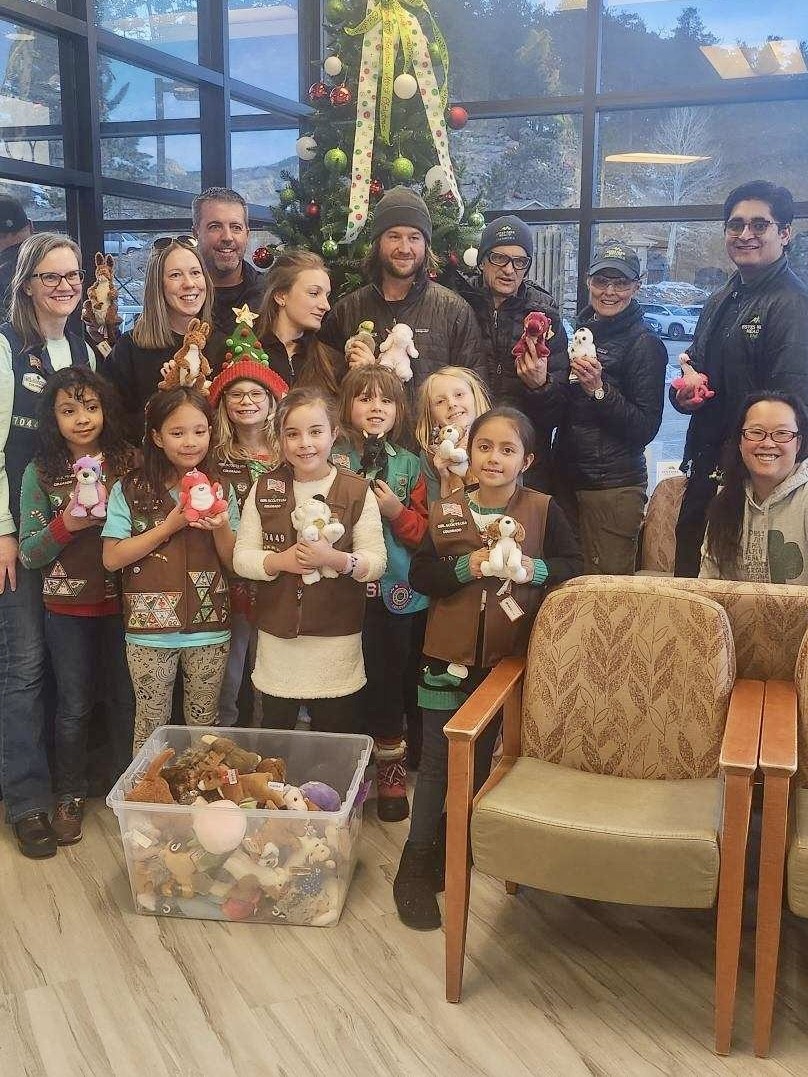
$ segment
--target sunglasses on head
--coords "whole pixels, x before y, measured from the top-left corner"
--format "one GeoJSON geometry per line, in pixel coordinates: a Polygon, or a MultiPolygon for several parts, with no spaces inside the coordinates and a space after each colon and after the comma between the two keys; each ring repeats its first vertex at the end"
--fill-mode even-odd
{"type": "Polygon", "coordinates": [[[165,236],[157,237],[153,242],[152,246],[154,250],[161,251],[174,244],[191,249],[196,249],[198,245],[195,236],[183,234],[176,236],[165,236]]]}

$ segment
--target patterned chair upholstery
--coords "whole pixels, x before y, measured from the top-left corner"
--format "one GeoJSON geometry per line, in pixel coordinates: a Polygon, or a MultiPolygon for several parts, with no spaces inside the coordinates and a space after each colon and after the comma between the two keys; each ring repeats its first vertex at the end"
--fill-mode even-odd
{"type": "Polygon", "coordinates": [[[654,489],[649,500],[640,539],[639,571],[643,574],[672,575],[674,569],[675,549],[675,529],[687,480],[683,474],[663,479],[654,489]]]}
{"type": "Polygon", "coordinates": [[[738,960],[746,840],[764,689],[759,681],[736,682],[733,641],[727,613],[711,598],[644,578],[600,576],[575,580],[547,596],[535,623],[526,660],[505,659],[445,728],[450,742],[449,814],[446,891],[447,999],[459,1001],[468,899],[467,837],[470,832],[475,869],[506,880],[512,892],[518,883],[574,896],[632,904],[703,908],[718,902],[717,945],[716,1044],[719,1051],[729,1050],[738,960]],[[469,748],[501,706],[504,710],[503,757],[471,809],[469,748]]]}

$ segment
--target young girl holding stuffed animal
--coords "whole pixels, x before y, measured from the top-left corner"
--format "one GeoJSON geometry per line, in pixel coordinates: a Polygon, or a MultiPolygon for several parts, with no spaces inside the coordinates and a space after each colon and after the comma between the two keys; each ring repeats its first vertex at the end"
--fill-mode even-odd
{"type": "Polygon", "coordinates": [[[215,725],[219,693],[229,651],[230,621],[227,574],[232,568],[232,554],[239,517],[235,493],[229,482],[209,484],[207,477],[213,478],[208,458],[212,417],[208,399],[195,389],[185,386],[154,394],[147,403],[143,463],[112,488],[102,537],[104,565],[111,570],[122,570],[123,600],[128,662],[136,697],[134,748],[135,753],[154,729],[169,720],[173,685],[179,664],[184,678],[184,710],[186,725],[215,725]]]}
{"type": "MultiPolygon", "coordinates": [[[[579,547],[562,511],[551,498],[521,485],[520,476],[533,463],[534,431],[530,419],[515,409],[500,406],[477,418],[469,431],[470,462],[480,485],[474,490],[459,490],[431,505],[428,533],[414,557],[410,572],[411,585],[431,597],[419,697],[424,723],[423,754],[413,801],[410,832],[392,889],[399,917],[410,928],[433,929],[441,926],[436,894],[440,890],[445,842],[441,819],[447,789],[448,743],[442,731],[445,724],[502,657],[523,653],[546,585],[556,584],[580,573],[582,564],[579,547]],[[499,518],[520,524],[522,584],[488,576],[492,550],[481,535],[511,531],[499,518]]],[[[487,774],[497,730],[493,723],[478,743],[475,758],[475,788],[479,788],[487,774]]]]}
{"type": "Polygon", "coordinates": [[[490,403],[485,386],[470,369],[448,366],[426,377],[419,391],[415,437],[421,448],[421,467],[427,486],[429,504],[475,481],[472,473],[468,471],[467,441],[469,428],[478,416],[489,410],[490,403]],[[448,426],[456,430],[456,436],[450,439],[441,436],[448,426]]]}
{"type": "Polygon", "coordinates": [[[338,432],[336,409],[332,399],[317,387],[294,389],[278,404],[275,424],[283,464],[260,477],[245,501],[233,562],[237,574],[259,581],[257,601],[258,643],[253,683],[263,694],[264,727],[293,729],[301,702],[307,705],[313,729],[335,732],[356,732],[362,727],[359,694],[366,681],[362,652],[362,631],[367,583],[381,578],[386,566],[386,553],[378,503],[366,480],[332,464],[329,458],[338,432]]]}
{"type": "MultiPolygon", "coordinates": [[[[277,443],[273,427],[276,404],[288,390],[286,383],[272,370],[267,362],[250,357],[240,357],[224,367],[211,385],[209,399],[214,408],[213,453],[219,475],[228,478],[234,488],[240,512],[250,489],[259,476],[278,463],[277,443]]],[[[232,726],[239,723],[238,699],[248,652],[255,653],[256,633],[254,623],[255,585],[234,577],[230,582],[231,632],[230,652],[219,699],[219,725],[232,726]]]]}
{"type": "Polygon", "coordinates": [[[429,601],[410,587],[408,577],[411,556],[427,530],[427,491],[417,457],[399,444],[406,427],[406,394],[400,378],[392,371],[378,366],[359,366],[351,370],[342,383],[340,397],[340,425],[345,434],[335,445],[331,460],[369,479],[381,514],[387,555],[387,569],[378,583],[369,584],[363,632],[363,652],[368,684],[364,694],[366,730],[375,738],[379,819],[398,822],[409,814],[404,767],[404,678],[410,656],[414,617],[429,601]]]}
{"type": "Polygon", "coordinates": [[[109,730],[112,781],[130,762],[134,703],[125,653],[117,579],[102,564],[101,529],[106,517],[106,490],[135,463],[135,450],[122,440],[120,415],[114,391],[103,378],[84,367],[70,367],[53,374],[42,395],[35,457],[23,473],[18,557],[26,568],[42,570],[45,611],[45,634],[57,686],[53,780],[57,804],[51,824],[59,845],[80,841],[87,786],[87,738],[100,677],[103,681],[109,730]]]}

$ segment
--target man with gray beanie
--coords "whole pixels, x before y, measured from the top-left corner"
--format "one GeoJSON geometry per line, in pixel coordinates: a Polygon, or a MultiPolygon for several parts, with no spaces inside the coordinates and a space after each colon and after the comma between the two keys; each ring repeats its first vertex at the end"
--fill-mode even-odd
{"type": "Polygon", "coordinates": [[[16,267],[19,250],[22,243],[32,234],[33,228],[21,203],[16,198],[0,194],[0,322],[6,321],[9,313],[8,294],[16,267]]]}
{"type": "Polygon", "coordinates": [[[552,422],[545,401],[544,387],[550,374],[556,372],[566,377],[568,369],[567,338],[554,298],[538,284],[526,278],[532,262],[533,240],[531,228],[516,216],[508,215],[491,220],[483,231],[478,250],[479,278],[470,284],[458,273],[457,292],[470,304],[477,318],[485,350],[492,402],[517,407],[530,417],[536,430],[537,446],[536,461],[525,477],[525,482],[536,489],[549,490],[549,456],[552,422]],[[524,358],[515,359],[511,351],[522,335],[525,316],[535,311],[545,314],[551,321],[553,335],[548,341],[550,355],[545,360],[539,357],[531,340],[524,358]]]}
{"type": "MultiPolygon", "coordinates": [[[[381,343],[395,324],[404,323],[412,329],[418,358],[412,360],[413,378],[408,385],[413,393],[428,375],[446,365],[466,366],[487,382],[487,367],[474,314],[466,302],[453,292],[430,279],[429,272],[437,265],[431,248],[432,222],[424,200],[410,188],[399,186],[388,191],[377,203],[370,226],[371,250],[363,266],[369,283],[336,302],[324,321],[321,336],[325,343],[342,350],[363,321],[373,321],[376,340],[381,343]]],[[[375,360],[371,350],[363,341],[351,340],[345,355],[350,366],[369,364],[375,360]]]]}

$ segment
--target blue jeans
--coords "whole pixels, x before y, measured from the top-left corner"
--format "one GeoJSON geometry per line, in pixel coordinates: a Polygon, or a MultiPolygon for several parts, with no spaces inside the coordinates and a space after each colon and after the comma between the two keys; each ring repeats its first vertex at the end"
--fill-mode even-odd
{"type": "Polygon", "coordinates": [[[82,617],[45,611],[45,635],[57,685],[57,709],[55,725],[54,790],[57,800],[87,796],[87,746],[89,726],[97,695],[96,685],[103,686],[104,711],[107,718],[110,768],[114,781],[131,762],[135,703],[126,657],[122,616],[82,617]]]}
{"type": "Polygon", "coordinates": [[[28,814],[50,811],[52,801],[50,776],[45,745],[43,684],[45,655],[40,571],[26,569],[17,563],[17,591],[12,591],[8,583],[0,597],[0,778],[7,822],[15,823],[28,814]]]}

